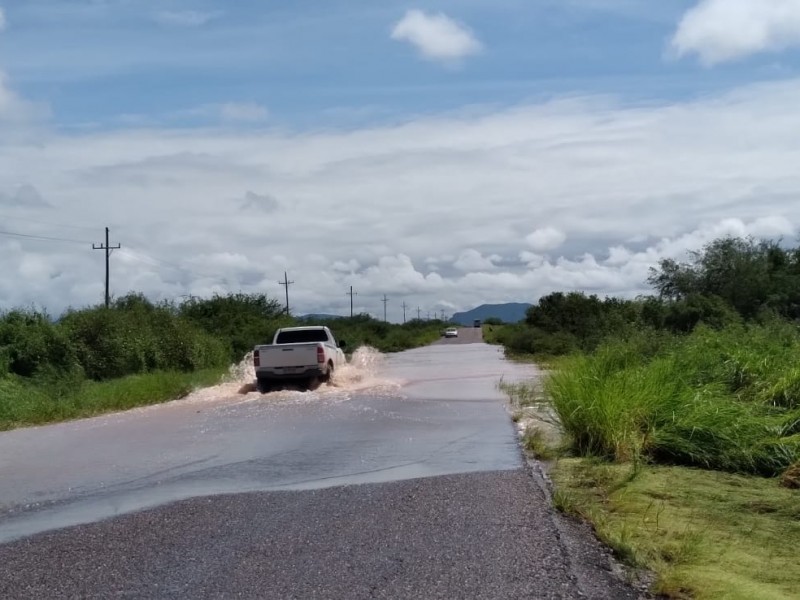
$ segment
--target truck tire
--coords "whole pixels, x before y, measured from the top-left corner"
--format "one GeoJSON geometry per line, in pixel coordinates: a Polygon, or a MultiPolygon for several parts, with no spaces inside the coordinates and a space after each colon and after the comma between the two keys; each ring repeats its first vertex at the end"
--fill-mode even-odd
{"type": "Polygon", "coordinates": [[[272,385],[270,381],[266,379],[257,379],[256,383],[256,387],[259,393],[264,394],[268,393],[272,391],[272,385]]]}
{"type": "Polygon", "coordinates": [[[328,368],[326,374],[322,377],[322,381],[330,385],[332,382],[332,378],[334,371],[334,366],[332,362],[328,362],[328,368]]]}

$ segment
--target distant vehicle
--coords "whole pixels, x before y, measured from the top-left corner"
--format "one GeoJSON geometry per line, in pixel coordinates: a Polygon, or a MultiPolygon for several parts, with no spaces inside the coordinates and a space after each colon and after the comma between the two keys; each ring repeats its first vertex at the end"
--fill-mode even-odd
{"type": "Polygon", "coordinates": [[[271,345],[257,345],[254,350],[254,362],[257,390],[262,393],[266,393],[282,383],[300,383],[301,387],[307,388],[322,381],[329,381],[334,371],[347,362],[343,350],[344,342],[338,343],[329,328],[321,326],[281,328],[277,331],[271,345]]]}
{"type": "Polygon", "coordinates": [[[458,332],[457,328],[449,328],[445,330],[444,335],[447,338],[454,337],[458,337],[458,332]]]}
{"type": "Polygon", "coordinates": [[[481,320],[479,319],[475,319],[473,322],[473,327],[477,328],[481,327],[481,320]]]}

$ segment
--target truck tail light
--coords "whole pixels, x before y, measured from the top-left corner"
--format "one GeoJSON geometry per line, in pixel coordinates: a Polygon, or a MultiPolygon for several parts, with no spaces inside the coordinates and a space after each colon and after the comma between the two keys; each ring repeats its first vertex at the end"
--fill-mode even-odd
{"type": "Polygon", "coordinates": [[[260,357],[259,350],[255,349],[253,358],[254,366],[259,368],[260,364],[260,357]]]}
{"type": "Polygon", "coordinates": [[[317,362],[321,364],[325,362],[325,354],[324,349],[322,345],[318,345],[317,348],[317,362]]]}

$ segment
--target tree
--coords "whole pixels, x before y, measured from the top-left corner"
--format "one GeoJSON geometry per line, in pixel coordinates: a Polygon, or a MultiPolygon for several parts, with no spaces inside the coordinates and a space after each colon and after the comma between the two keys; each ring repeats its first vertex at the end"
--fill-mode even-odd
{"type": "Polygon", "coordinates": [[[800,249],[785,250],[776,241],[757,241],[752,238],[725,237],[710,242],[700,251],[690,253],[690,261],[682,263],[669,259],[661,260],[658,269],[651,269],[648,281],[658,292],[661,298],[676,301],[685,300],[693,296],[716,297],[733,307],[745,319],[755,318],[763,308],[767,307],[786,317],[796,318],[800,316],[800,249]]]}

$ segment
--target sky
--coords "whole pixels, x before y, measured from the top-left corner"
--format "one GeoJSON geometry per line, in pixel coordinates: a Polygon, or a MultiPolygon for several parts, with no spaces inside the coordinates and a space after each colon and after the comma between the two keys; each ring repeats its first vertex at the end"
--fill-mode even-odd
{"type": "Polygon", "coordinates": [[[157,301],[232,292],[263,293],[283,301],[282,279],[288,272],[291,312],[349,314],[349,288],[353,285],[355,310],[382,317],[384,293],[390,321],[420,315],[469,309],[483,303],[530,302],[556,290],[631,297],[648,293],[647,272],[663,258],[686,259],[687,253],[724,234],[796,241],[800,208],[800,0],[420,0],[416,2],[360,0],[0,0],[0,310],[32,306],[52,313],[103,302],[104,252],[92,249],[111,231],[111,295],[137,291],[157,301]]]}

